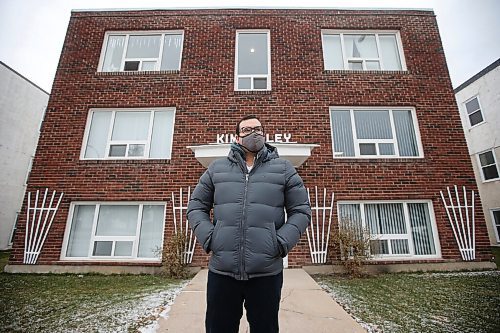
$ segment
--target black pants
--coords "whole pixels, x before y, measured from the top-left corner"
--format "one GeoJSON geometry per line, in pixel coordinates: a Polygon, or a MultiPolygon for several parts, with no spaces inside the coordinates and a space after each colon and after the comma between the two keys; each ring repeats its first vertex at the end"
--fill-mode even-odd
{"type": "Polygon", "coordinates": [[[274,333],[279,332],[278,315],[281,296],[281,291],[283,283],[283,272],[273,276],[258,277],[240,281],[228,276],[226,276],[208,271],[207,296],[207,308],[205,322],[206,333],[238,333],[240,321],[243,313],[243,302],[247,313],[247,317],[250,327],[250,333],[274,333]]]}

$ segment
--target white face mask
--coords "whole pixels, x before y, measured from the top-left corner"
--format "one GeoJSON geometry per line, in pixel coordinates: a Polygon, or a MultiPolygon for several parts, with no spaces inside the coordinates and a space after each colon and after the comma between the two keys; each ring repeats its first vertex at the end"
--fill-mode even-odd
{"type": "Polygon", "coordinates": [[[251,152],[256,153],[264,146],[265,140],[264,136],[254,132],[244,137],[241,137],[241,145],[251,152]]]}

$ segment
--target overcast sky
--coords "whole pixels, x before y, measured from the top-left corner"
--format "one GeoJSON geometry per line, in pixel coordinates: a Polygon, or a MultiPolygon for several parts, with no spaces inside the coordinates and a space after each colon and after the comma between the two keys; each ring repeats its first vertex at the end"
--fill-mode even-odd
{"type": "Polygon", "coordinates": [[[496,0],[333,0],[308,0],[301,3],[288,0],[185,0],[181,1],[137,0],[0,0],[0,60],[47,91],[50,92],[72,9],[107,8],[180,8],[178,7],[225,8],[258,7],[289,8],[290,4],[296,7],[319,8],[433,8],[436,15],[453,86],[456,87],[500,57],[500,1],[496,0]]]}

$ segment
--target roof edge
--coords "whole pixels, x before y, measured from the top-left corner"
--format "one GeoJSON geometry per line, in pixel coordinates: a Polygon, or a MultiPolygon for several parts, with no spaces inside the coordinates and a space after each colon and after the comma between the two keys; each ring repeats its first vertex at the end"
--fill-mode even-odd
{"type": "Polygon", "coordinates": [[[0,65],[2,65],[23,79],[49,96],[50,96],[50,93],[49,93],[26,77],[15,70],[6,64],[2,61],[0,61],[0,65]]]}
{"type": "Polygon", "coordinates": [[[112,12],[129,11],[147,11],[164,10],[168,11],[197,10],[240,10],[245,9],[260,10],[258,9],[267,10],[356,10],[362,11],[365,10],[409,11],[426,11],[433,12],[434,8],[397,8],[389,7],[391,8],[369,7],[273,7],[243,6],[239,7],[237,6],[219,7],[216,6],[212,7],[177,7],[167,8],[163,7],[141,8],[100,8],[78,9],[72,9],[71,12],[104,12],[108,11],[112,12]]]}
{"type": "Polygon", "coordinates": [[[500,66],[500,58],[495,61],[470,78],[453,90],[455,94],[462,90],[474,82],[494,69],[499,66],[500,66]]]}

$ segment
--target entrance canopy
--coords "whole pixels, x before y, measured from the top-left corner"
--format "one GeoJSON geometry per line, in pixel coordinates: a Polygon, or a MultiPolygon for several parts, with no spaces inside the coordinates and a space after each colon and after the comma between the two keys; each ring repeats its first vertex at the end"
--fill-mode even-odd
{"type": "MultiPolygon", "coordinates": [[[[290,161],[294,167],[298,167],[304,163],[311,155],[311,151],[320,145],[316,144],[286,143],[269,143],[277,148],[279,156],[290,161]]],[[[231,144],[227,143],[219,144],[215,143],[210,144],[186,147],[189,148],[195,153],[195,158],[206,168],[213,160],[227,156],[229,152],[231,144]]]]}

